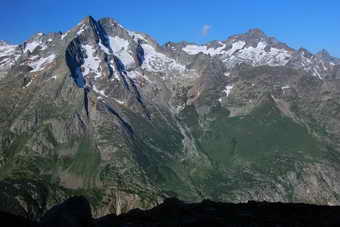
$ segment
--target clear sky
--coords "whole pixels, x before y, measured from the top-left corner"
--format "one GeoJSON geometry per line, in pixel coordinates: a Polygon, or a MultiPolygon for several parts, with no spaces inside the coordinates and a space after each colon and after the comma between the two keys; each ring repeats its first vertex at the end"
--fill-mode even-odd
{"type": "Polygon", "coordinates": [[[334,56],[340,57],[340,0],[104,0],[1,0],[0,7],[0,40],[5,40],[14,43],[21,43],[37,32],[48,32],[65,31],[76,25],[84,16],[91,15],[96,19],[104,17],[112,17],[124,26],[132,30],[141,31],[149,34],[162,44],[167,41],[185,41],[202,43],[213,40],[223,40],[231,35],[245,32],[251,28],[259,28],[269,35],[273,36],[294,48],[304,47],[313,52],[325,48],[334,56]]]}

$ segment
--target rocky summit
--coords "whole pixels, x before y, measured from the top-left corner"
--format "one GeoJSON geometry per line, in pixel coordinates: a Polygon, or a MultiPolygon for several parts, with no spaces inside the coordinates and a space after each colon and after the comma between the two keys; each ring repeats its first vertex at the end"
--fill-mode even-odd
{"type": "Polygon", "coordinates": [[[225,40],[210,42],[204,45],[184,42],[160,45],[146,34],[129,30],[110,18],[95,20],[91,17],[87,17],[66,33],[38,33],[20,45],[11,45],[5,42],[0,43],[0,210],[37,220],[53,205],[75,195],[84,195],[89,201],[95,217],[111,213],[119,215],[135,208],[152,208],[168,197],[177,197],[182,200],[193,202],[205,199],[228,202],[245,202],[251,200],[277,202],[294,202],[324,205],[340,205],[340,59],[331,56],[324,50],[316,54],[302,48],[296,50],[257,29],[252,29],[245,33],[232,36],[225,40]]]}

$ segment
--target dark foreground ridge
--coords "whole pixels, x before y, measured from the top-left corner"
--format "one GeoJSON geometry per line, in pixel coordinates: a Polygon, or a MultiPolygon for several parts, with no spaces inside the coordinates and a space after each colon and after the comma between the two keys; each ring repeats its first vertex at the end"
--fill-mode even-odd
{"type": "Polygon", "coordinates": [[[240,204],[214,202],[206,200],[199,203],[186,203],[176,199],[167,199],[161,204],[149,210],[134,209],[125,214],[117,216],[113,214],[96,219],[92,217],[90,205],[84,197],[73,197],[47,211],[45,215],[37,222],[31,221],[19,216],[13,215],[8,213],[0,212],[0,226],[43,227],[116,227],[159,227],[164,226],[168,227],[173,226],[207,226],[260,227],[295,227],[306,226],[310,227],[317,226],[340,226],[340,206],[322,206],[302,204],[280,203],[256,202],[251,202],[240,204]]]}

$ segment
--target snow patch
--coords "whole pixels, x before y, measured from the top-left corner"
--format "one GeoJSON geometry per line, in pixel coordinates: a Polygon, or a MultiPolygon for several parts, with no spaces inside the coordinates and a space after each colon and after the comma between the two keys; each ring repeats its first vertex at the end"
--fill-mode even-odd
{"type": "Polygon", "coordinates": [[[78,32],[75,34],[79,35],[82,34],[85,30],[86,26],[84,23],[80,28],[78,32]]]}
{"type": "Polygon", "coordinates": [[[107,97],[109,96],[105,95],[105,90],[104,89],[102,90],[97,89],[95,85],[92,86],[94,87],[92,87],[95,92],[102,96],[107,97]]]}
{"type": "Polygon", "coordinates": [[[313,69],[313,76],[315,76],[319,78],[320,79],[322,79],[322,77],[320,73],[314,68],[313,69]]]}
{"type": "Polygon", "coordinates": [[[29,87],[31,84],[33,80],[32,79],[23,87],[25,88],[29,87]]]}
{"type": "Polygon", "coordinates": [[[107,54],[111,54],[111,52],[106,46],[101,43],[103,42],[100,42],[99,45],[102,50],[107,54]]]}
{"type": "Polygon", "coordinates": [[[115,101],[120,104],[123,105],[125,104],[125,102],[118,99],[114,98],[115,101]]]}
{"type": "MultiPolygon", "coordinates": [[[[56,56],[57,55],[53,54],[46,57],[42,58],[40,58],[36,61],[34,61],[29,64],[33,69],[31,72],[38,72],[43,70],[45,66],[51,63],[55,60],[56,56]]],[[[34,59],[36,59],[35,57],[34,59]]]]}
{"type": "Polygon", "coordinates": [[[125,66],[129,65],[134,64],[134,59],[131,55],[131,53],[129,50],[129,41],[116,36],[113,37],[109,36],[109,40],[110,46],[114,54],[122,61],[125,66]]]}
{"type": "Polygon", "coordinates": [[[131,38],[133,38],[135,42],[138,42],[138,40],[142,40],[146,42],[148,41],[140,34],[139,33],[127,30],[127,31],[131,38]]]}
{"type": "Polygon", "coordinates": [[[62,34],[61,39],[63,40],[69,33],[69,31],[67,31],[67,32],[62,34]]]}
{"type": "Polygon", "coordinates": [[[128,77],[132,79],[134,79],[140,76],[140,74],[135,71],[129,71],[131,72],[127,72],[128,77]]]}
{"type": "Polygon", "coordinates": [[[14,64],[15,64],[18,59],[21,55],[18,53],[16,51],[17,46],[15,45],[2,45],[4,46],[0,46],[0,71],[8,68],[14,64]]]}
{"type": "Polygon", "coordinates": [[[182,50],[190,55],[195,55],[199,53],[206,53],[207,49],[207,47],[206,46],[190,45],[185,46],[187,47],[182,48],[182,50]]]}
{"type": "Polygon", "coordinates": [[[32,56],[28,59],[32,61],[33,61],[39,58],[39,55],[33,55],[35,56],[32,56]]]}
{"type": "Polygon", "coordinates": [[[18,45],[2,45],[4,46],[0,46],[0,57],[8,56],[14,54],[15,50],[17,46],[18,45]]]}
{"type": "Polygon", "coordinates": [[[272,47],[270,47],[269,51],[265,50],[268,44],[263,41],[259,42],[256,47],[250,46],[244,47],[246,43],[243,41],[239,41],[234,43],[231,49],[226,52],[227,58],[223,60],[227,65],[232,66],[239,62],[243,62],[254,65],[266,65],[275,66],[286,65],[292,56],[290,52],[284,49],[280,49],[272,47]]]}
{"type": "Polygon", "coordinates": [[[226,72],[225,74],[224,72],[224,76],[229,77],[230,76],[230,72],[226,72]]]}
{"type": "Polygon", "coordinates": [[[26,43],[24,51],[26,53],[28,51],[30,51],[32,53],[40,44],[40,42],[34,41],[33,41],[29,43],[26,43]]]}
{"type": "Polygon", "coordinates": [[[185,70],[185,66],[178,64],[175,60],[168,57],[164,54],[157,52],[154,47],[148,44],[142,44],[142,48],[144,49],[144,55],[145,59],[143,63],[142,68],[152,72],[160,72],[166,70],[177,72],[184,72],[185,70]]]}
{"type": "Polygon", "coordinates": [[[41,50],[44,50],[48,48],[48,46],[46,45],[42,45],[41,48],[41,50]]]}
{"type": "Polygon", "coordinates": [[[179,113],[185,109],[186,105],[185,103],[181,105],[177,105],[176,108],[176,113],[179,113]]]}
{"type": "Polygon", "coordinates": [[[207,48],[207,46],[192,45],[188,45],[181,49],[190,55],[195,55],[199,53],[201,53],[212,56],[224,54],[222,53],[226,52],[222,50],[225,49],[226,45],[225,44],[220,42],[219,44],[222,46],[215,48],[207,48]]]}
{"type": "Polygon", "coordinates": [[[84,45],[83,48],[84,48],[86,52],[87,58],[84,59],[84,64],[81,66],[84,68],[84,72],[82,73],[86,76],[88,73],[92,72],[98,74],[100,73],[98,69],[100,64],[100,60],[99,58],[94,56],[95,50],[92,46],[88,45],[84,45]]]}
{"type": "Polygon", "coordinates": [[[119,82],[121,79],[119,73],[116,71],[114,71],[113,76],[111,79],[111,81],[114,81],[116,78],[119,82]]]}
{"type": "Polygon", "coordinates": [[[231,49],[230,49],[224,53],[227,55],[230,56],[232,55],[237,51],[243,48],[246,44],[246,42],[242,41],[236,41],[238,42],[234,42],[232,45],[231,49]]]}
{"type": "Polygon", "coordinates": [[[230,95],[231,91],[233,88],[233,86],[231,85],[227,85],[223,91],[226,95],[228,97],[230,95]]]}
{"type": "Polygon", "coordinates": [[[326,64],[322,61],[321,60],[321,64],[322,66],[324,71],[327,71],[329,69],[324,65],[326,64]]]}

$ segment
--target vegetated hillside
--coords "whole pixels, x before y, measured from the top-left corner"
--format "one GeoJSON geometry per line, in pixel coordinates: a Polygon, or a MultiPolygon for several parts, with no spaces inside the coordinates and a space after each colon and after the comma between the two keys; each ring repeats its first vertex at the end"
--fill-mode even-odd
{"type": "Polygon", "coordinates": [[[135,207],[146,208],[153,207],[165,198],[175,196],[188,201],[197,201],[203,199],[238,202],[258,200],[323,204],[339,204],[340,187],[339,150],[340,135],[339,128],[339,84],[340,61],[324,51],[314,55],[303,49],[295,50],[257,29],[250,30],[246,33],[230,37],[224,41],[215,41],[202,45],[170,42],[161,47],[148,35],[128,30],[109,17],[97,21],[88,16],[71,30],[64,33],[37,34],[23,44],[15,46],[0,42],[0,198],[4,203],[0,204],[0,209],[17,214],[28,212],[31,218],[37,218],[52,205],[74,195],[84,195],[88,197],[96,215],[125,212],[135,207]]]}

